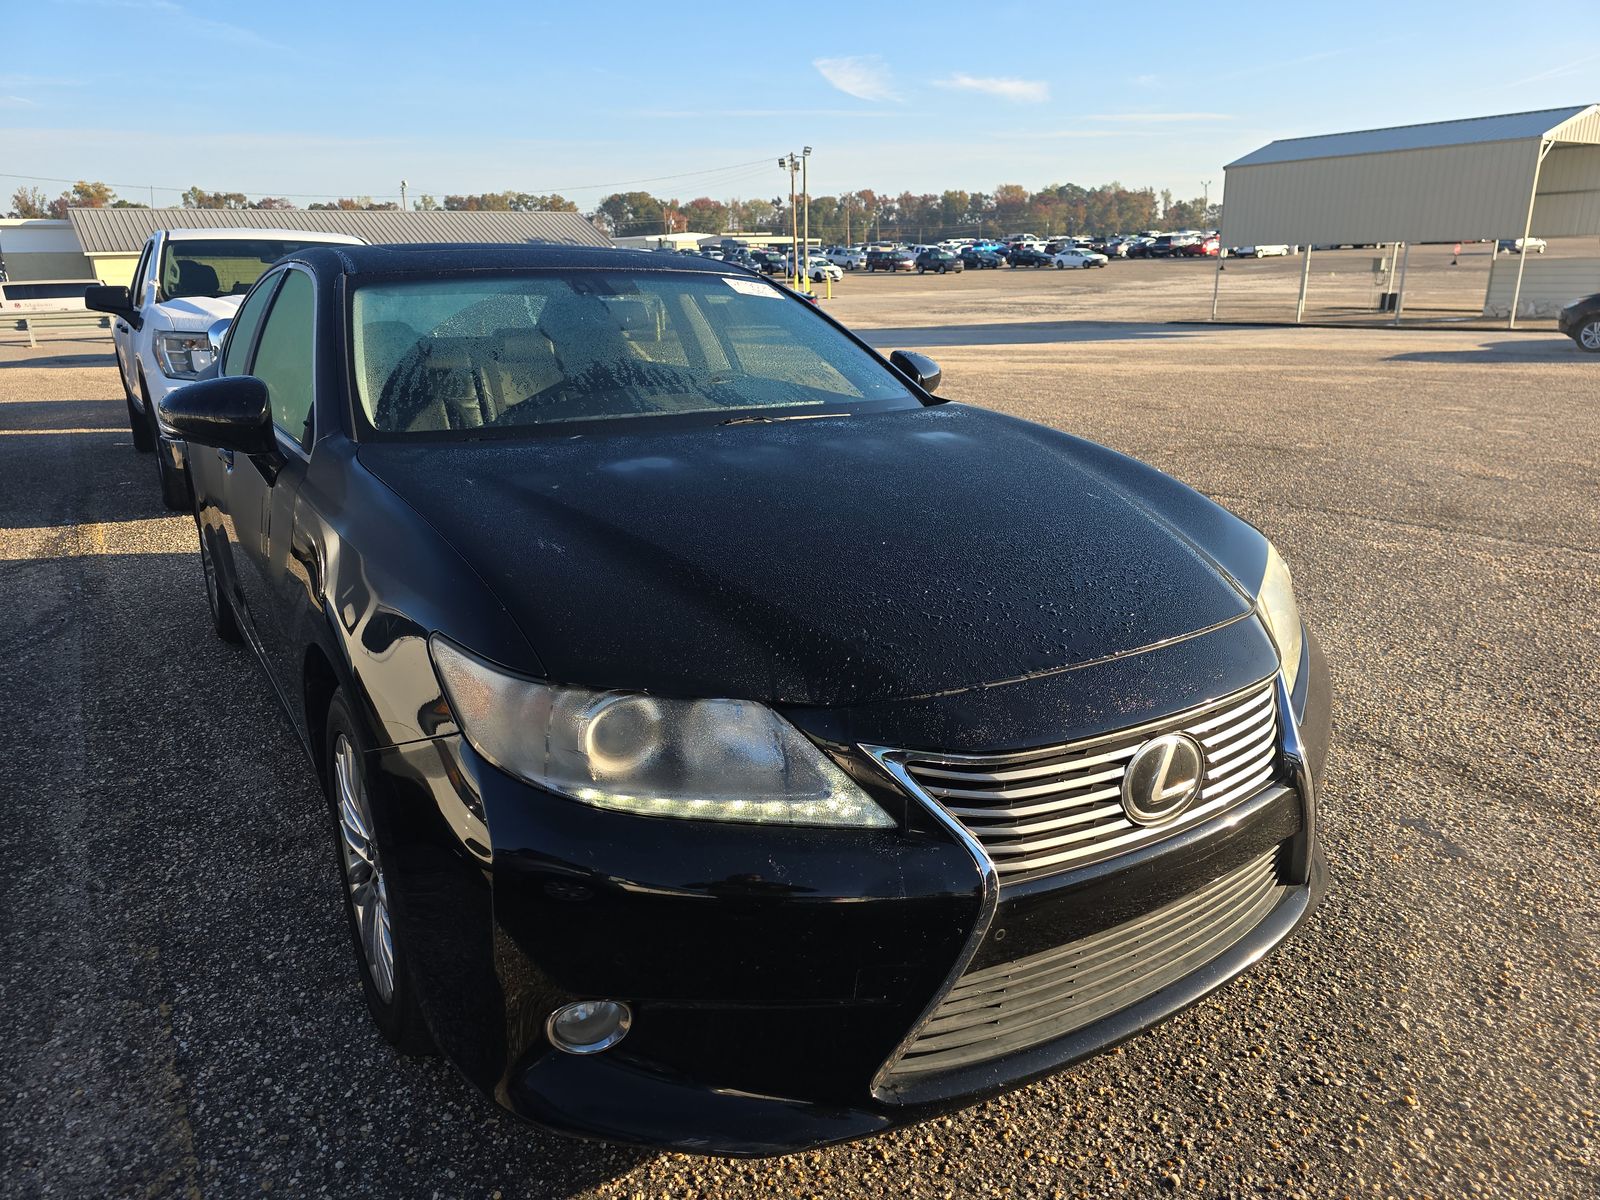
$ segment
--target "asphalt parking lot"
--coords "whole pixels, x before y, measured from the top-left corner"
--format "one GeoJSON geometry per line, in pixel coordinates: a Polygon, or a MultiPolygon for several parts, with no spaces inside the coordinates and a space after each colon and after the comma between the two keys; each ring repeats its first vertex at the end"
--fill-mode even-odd
{"type": "Polygon", "coordinates": [[[243,650],[210,637],[191,523],[160,510],[151,459],[133,454],[105,334],[55,334],[35,351],[0,329],[0,683],[8,702],[0,867],[0,1190],[6,1196],[863,1197],[1194,1195],[1592,1196],[1600,1193],[1600,674],[1600,364],[1552,333],[1226,328],[1156,323],[1210,301],[1206,265],[1154,263],[1082,273],[991,272],[973,278],[846,280],[827,307],[878,345],[925,350],[945,366],[945,394],[1080,433],[1152,462],[1227,504],[1272,536],[1294,570],[1302,611],[1321,637],[1335,677],[1334,747],[1319,798],[1333,881],[1328,901],[1287,947],[1209,1000],[1113,1053],[957,1115],[866,1142],[764,1163],[705,1160],[568,1142],[510,1121],[438,1062],[398,1060],[368,1026],[339,908],[332,830],[287,723],[243,650]]]}

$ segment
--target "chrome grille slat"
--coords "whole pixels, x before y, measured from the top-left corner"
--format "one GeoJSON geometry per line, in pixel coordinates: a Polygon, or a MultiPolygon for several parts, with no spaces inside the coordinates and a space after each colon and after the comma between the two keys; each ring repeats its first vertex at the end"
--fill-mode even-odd
{"type": "Polygon", "coordinates": [[[1146,914],[1076,942],[964,975],[938,1006],[890,1070],[886,1083],[913,1081],[934,1072],[980,1064],[1071,1033],[1160,991],[1226,950],[1269,912],[1285,891],[1279,879],[1275,848],[1190,894],[1146,914]]]}
{"type": "MultiPolygon", "coordinates": [[[[1072,996],[1081,992],[1080,976],[1068,967],[1062,967],[1052,976],[1021,987],[1008,986],[980,1002],[970,1002],[962,1012],[946,1014],[944,1007],[925,1025],[918,1042],[930,1051],[983,1042],[990,1036],[984,1025],[1004,1020],[1010,1035],[1048,1020],[1054,1021],[1098,999],[1087,997],[1075,1003],[1063,1003],[1062,990],[1070,987],[1072,996]]],[[[1215,925],[1229,925],[1238,915],[1255,907],[1274,886],[1269,880],[1229,898],[1213,912],[1205,911],[1191,916],[1185,923],[1142,942],[1138,956],[1108,952],[1100,964],[1085,964],[1093,971],[1101,995],[1119,992],[1168,971],[1172,957],[1168,952],[1185,953],[1192,936],[1215,925]]]]}
{"type": "Polygon", "coordinates": [[[1171,717],[1074,743],[990,755],[905,751],[896,756],[907,774],[925,794],[963,824],[990,855],[1003,884],[1096,862],[1162,839],[1216,815],[1269,782],[1275,771],[1279,715],[1271,679],[1228,697],[1171,717]],[[1200,794],[1185,812],[1163,826],[1145,827],[1128,820],[1119,801],[1128,759],[1150,738],[1181,730],[1201,743],[1206,761],[1200,794]]]}

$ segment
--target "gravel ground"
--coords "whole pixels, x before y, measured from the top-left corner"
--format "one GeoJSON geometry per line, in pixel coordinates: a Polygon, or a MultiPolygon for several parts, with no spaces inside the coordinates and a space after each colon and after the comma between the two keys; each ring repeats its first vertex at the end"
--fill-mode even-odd
{"type": "Polygon", "coordinates": [[[1270,533],[1294,568],[1303,610],[1324,641],[1336,680],[1335,745],[1320,797],[1334,884],[1327,903],[1282,951],[1206,1002],[1107,1056],[955,1116],[851,1146],[754,1164],[656,1155],[569,1142],[513,1123],[437,1063],[396,1060],[367,1024],[338,904],[332,836],[291,733],[246,653],[209,637],[191,523],[160,511],[150,458],[133,454],[104,335],[0,347],[0,678],[12,712],[0,842],[0,1193],[9,1196],[301,1195],[719,1197],[1250,1195],[1592,1196],[1600,1192],[1600,869],[1597,864],[1600,560],[1595,363],[1550,334],[1203,328],[1121,323],[1162,293],[1142,263],[1124,276],[847,280],[831,308],[883,347],[924,348],[943,362],[949,395],[1076,431],[1151,461],[1227,503],[1270,533]]]}

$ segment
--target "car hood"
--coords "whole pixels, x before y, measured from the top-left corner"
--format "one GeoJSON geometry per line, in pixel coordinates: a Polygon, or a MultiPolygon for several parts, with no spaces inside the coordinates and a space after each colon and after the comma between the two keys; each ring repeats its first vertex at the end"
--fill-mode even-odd
{"type": "Polygon", "coordinates": [[[244,295],[230,295],[219,297],[206,297],[202,296],[178,298],[162,302],[153,310],[161,327],[174,330],[201,331],[208,329],[217,319],[231,318],[236,314],[244,295]]]}
{"type": "Polygon", "coordinates": [[[358,459],[458,549],[525,631],[546,676],[558,682],[822,706],[942,693],[1021,678],[1149,648],[1244,616],[1252,604],[1210,556],[1139,496],[1138,479],[1151,476],[1151,495],[1222,511],[1168,478],[1087,442],[990,412],[955,405],[836,418],[605,436],[419,445],[367,443],[358,459]]]}

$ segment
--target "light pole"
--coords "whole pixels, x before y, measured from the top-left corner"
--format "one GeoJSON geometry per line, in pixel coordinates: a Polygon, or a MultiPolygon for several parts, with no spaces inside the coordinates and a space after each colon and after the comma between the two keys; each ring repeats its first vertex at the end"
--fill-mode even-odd
{"type": "Polygon", "coordinates": [[[809,146],[804,146],[802,154],[802,197],[804,208],[804,230],[802,242],[802,273],[805,280],[805,290],[810,293],[809,240],[809,213],[808,162],[813,149],[809,146]]]}
{"type": "Polygon", "coordinates": [[[400,182],[400,207],[401,211],[407,211],[407,181],[403,178],[400,182]]]}
{"type": "Polygon", "coordinates": [[[798,290],[799,282],[798,250],[799,224],[796,209],[797,198],[795,184],[795,175],[801,168],[801,160],[792,152],[778,159],[779,167],[788,171],[790,180],[791,246],[790,264],[791,272],[791,281],[798,290]]]}
{"type": "Polygon", "coordinates": [[[1209,188],[1211,180],[1203,181],[1203,202],[1202,221],[1203,231],[1209,229],[1209,188]]]}

